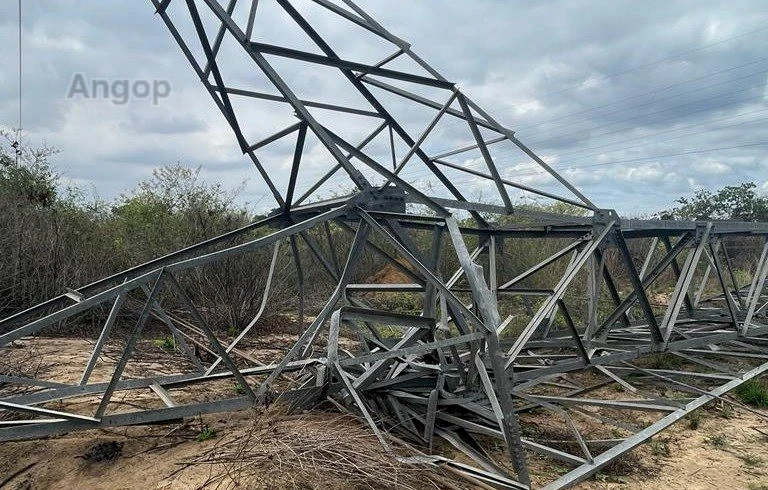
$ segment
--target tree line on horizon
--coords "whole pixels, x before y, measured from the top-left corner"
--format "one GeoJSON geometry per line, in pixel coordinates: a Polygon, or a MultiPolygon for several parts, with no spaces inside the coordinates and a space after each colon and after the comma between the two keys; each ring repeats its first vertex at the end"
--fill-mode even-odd
{"type": "MultiPolygon", "coordinates": [[[[15,156],[0,148],[0,314],[1,318],[97,279],[237,228],[262,218],[237,202],[237,190],[227,190],[220,184],[203,182],[198,171],[176,164],[160,167],[131,191],[109,202],[86,198],[78,189],[65,186],[49,160],[57,151],[47,147],[26,149],[17,161],[15,156]]],[[[212,306],[206,309],[207,318],[215,327],[241,328],[259,307],[265,279],[263,271],[269,268],[271,249],[246,257],[236,257],[188,277],[185,282],[193,298],[212,306]]],[[[653,216],[660,219],[734,219],[748,221],[768,221],[768,197],[760,195],[753,181],[714,190],[698,190],[691,196],[678,198],[676,206],[653,216]]],[[[273,309],[297,295],[296,277],[284,272],[292,269],[291,247],[284,247],[272,287],[273,309]]],[[[332,288],[334,283],[320,271],[309,270],[304,281],[313,283],[312,289],[321,299],[323,288],[332,288]]],[[[368,258],[364,263],[363,274],[374,275],[384,264],[368,258]]],[[[350,237],[335,229],[341,248],[348,244],[350,237]]],[[[532,252],[545,256],[552,251],[539,249],[532,252]]]]}

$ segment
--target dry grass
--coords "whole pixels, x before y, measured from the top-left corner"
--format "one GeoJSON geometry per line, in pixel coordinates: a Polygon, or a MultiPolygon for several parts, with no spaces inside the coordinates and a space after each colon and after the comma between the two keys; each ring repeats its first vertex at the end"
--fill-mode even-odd
{"type": "Polygon", "coordinates": [[[212,464],[211,478],[199,488],[214,488],[219,489],[244,488],[255,490],[279,488],[302,489],[375,489],[414,490],[462,488],[435,467],[397,462],[394,454],[386,453],[373,433],[352,416],[323,413],[287,415],[281,407],[274,405],[264,412],[256,414],[250,428],[236,437],[224,440],[190,463],[194,465],[212,464]]]}

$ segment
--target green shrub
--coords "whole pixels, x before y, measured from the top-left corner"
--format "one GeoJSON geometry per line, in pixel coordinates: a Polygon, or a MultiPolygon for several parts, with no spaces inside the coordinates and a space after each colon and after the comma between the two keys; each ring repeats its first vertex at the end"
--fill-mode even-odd
{"type": "Polygon", "coordinates": [[[423,305],[420,295],[404,292],[396,292],[392,293],[377,293],[371,297],[371,302],[377,307],[387,311],[404,314],[417,315],[421,313],[423,305]]]}
{"type": "Polygon", "coordinates": [[[685,363],[685,359],[670,353],[658,353],[647,356],[639,362],[645,367],[649,369],[665,369],[680,370],[685,363]]]}

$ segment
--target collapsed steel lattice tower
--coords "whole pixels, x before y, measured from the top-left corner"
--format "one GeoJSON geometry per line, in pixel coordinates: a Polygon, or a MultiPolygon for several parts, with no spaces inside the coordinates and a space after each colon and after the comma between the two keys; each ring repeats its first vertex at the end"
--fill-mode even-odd
{"type": "Polygon", "coordinates": [[[414,53],[409,44],[386,30],[351,0],[240,0],[151,0],[154,7],[232,129],[242,152],[253,163],[278,206],[266,219],[100,280],[0,321],[0,348],[89,311],[96,315],[105,306],[102,332],[86,360],[79,383],[67,384],[44,379],[0,376],[0,384],[33,387],[31,392],[0,398],[0,410],[17,415],[0,423],[0,441],[40,437],[76,430],[164,421],[197,414],[237,410],[273,397],[275,388],[287,402],[307,407],[326,399],[363,417],[387,447],[384,429],[427,447],[439,436],[477,462],[477,469],[437,456],[425,456],[421,462],[452,465],[456,470],[495,488],[530,488],[529,459],[535,454],[573,467],[544,488],[564,488],[583,480],[693,410],[768,369],[766,276],[768,272],[768,224],[629,220],[599,208],[452,83],[414,53]],[[280,243],[288,242],[302,294],[307,267],[321,267],[338,284],[314,320],[304,324],[303,299],[298,300],[301,335],[277,364],[263,365],[236,347],[252,330],[263,310],[228,344],[217,338],[183,287],[181,276],[243,254],[274,247],[263,301],[267,299],[280,243]],[[127,377],[124,371],[150,317],[161,319],[173,333],[192,370],[167,376],[127,377]],[[138,295],[143,300],[136,321],[107,382],[90,381],[118,317],[138,295]],[[726,244],[732,236],[760,242],[762,252],[750,283],[739,284],[726,244]],[[384,259],[412,281],[404,284],[355,283],[357,265],[365,251],[384,259]],[[300,49],[259,41],[261,11],[276,8],[284,25],[301,34],[300,49]],[[372,292],[420,294],[424,310],[417,316],[372,309],[365,297],[372,292]],[[245,392],[240,396],[179,401],[173,391],[233,378],[245,392]],[[536,410],[557,418],[571,440],[556,444],[537,438],[525,416],[536,410]],[[153,390],[163,407],[127,410],[112,404],[116,392],[153,390]],[[575,215],[545,212],[514,205],[517,191],[587,212],[575,215]],[[284,126],[250,131],[258,112],[245,116],[235,109],[245,101],[260,101],[284,126]],[[556,252],[535,264],[507,244],[523,237],[530,248],[537,242],[558,244],[556,252]],[[368,44],[335,46],[323,16],[367,40],[368,44]],[[621,431],[612,437],[585,439],[579,427],[579,418],[593,419],[621,431]],[[476,438],[500,439],[507,449],[510,466],[490,459],[476,438]],[[550,178],[546,185],[527,185],[516,170],[521,157],[550,178]],[[52,401],[98,396],[97,410],[50,409],[52,401]],[[467,197],[460,184],[468,175],[492,189],[482,202],[467,197]],[[335,100],[311,98],[324,75],[340,83],[335,100]],[[531,288],[528,280],[559,266],[563,274],[547,289],[531,288]],[[665,276],[676,282],[662,306],[654,305],[649,294],[665,276]],[[343,262],[329,230],[331,225],[353,237],[343,262]],[[454,150],[435,152],[442,133],[473,141],[454,150]],[[343,198],[318,200],[330,181],[355,190],[343,198]],[[169,294],[185,305],[186,319],[166,311],[160,303],[169,294]],[[360,344],[352,351],[340,345],[343,327],[360,332],[360,344]],[[439,273],[440,260],[451,253],[461,267],[447,279],[439,273]],[[284,180],[269,159],[288,153],[291,165],[284,180]],[[671,367],[644,362],[662,353],[679,360],[671,367]],[[516,302],[523,312],[501,316],[502,306],[516,302]],[[430,236],[428,250],[418,248],[414,233],[430,236]],[[232,59],[253,68],[244,75],[233,70],[232,59]],[[457,156],[482,164],[484,171],[454,160],[457,156]],[[204,363],[193,343],[215,355],[204,363]],[[720,289],[716,297],[704,297],[712,281],[720,289]],[[299,254],[299,242],[305,245],[314,262],[299,254]],[[419,168],[419,182],[404,176],[419,168]],[[382,334],[384,329],[399,331],[394,339],[382,334]],[[639,261],[631,251],[646,250],[639,261]]]}

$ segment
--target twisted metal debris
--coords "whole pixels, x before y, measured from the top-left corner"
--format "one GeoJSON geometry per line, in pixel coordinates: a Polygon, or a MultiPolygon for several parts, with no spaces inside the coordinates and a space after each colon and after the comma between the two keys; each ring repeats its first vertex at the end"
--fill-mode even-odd
{"type": "Polygon", "coordinates": [[[388,432],[428,449],[438,437],[476,461],[476,468],[438,455],[420,457],[418,461],[452,465],[456,472],[495,488],[531,488],[531,458],[569,466],[567,472],[539,484],[548,489],[565,488],[583,480],[686,415],[768,369],[767,281],[768,270],[768,223],[627,220],[595,205],[462,91],[413,52],[410,45],[385,29],[352,1],[237,0],[152,0],[153,6],[235,134],[240,149],[257,170],[278,206],[266,219],[76,289],[0,321],[0,346],[7,346],[84,313],[102,314],[103,328],[83,366],[79,383],[60,383],[37,377],[0,375],[2,384],[31,388],[24,394],[2,395],[0,409],[14,415],[0,423],[0,441],[35,438],[77,430],[165,421],[197,414],[237,410],[272,399],[275,390],[294,406],[312,407],[325,399],[364,418],[387,448],[388,432]],[[210,329],[178,278],[234,256],[275,247],[264,297],[265,303],[281,243],[289,243],[302,293],[306,267],[320,267],[338,284],[315,319],[306,324],[302,300],[298,302],[301,335],[278,363],[264,365],[237,347],[252,336],[262,311],[227,345],[210,329]],[[169,327],[192,369],[172,375],[128,377],[125,370],[151,316],[169,327]],[[107,380],[94,382],[91,377],[118,318],[138,295],[143,304],[107,380]],[[255,114],[240,118],[235,108],[241,100],[261,101],[295,121],[251,141],[248,128],[255,114]],[[301,49],[258,41],[262,9],[277,9],[284,24],[302,35],[301,49]],[[406,284],[358,283],[358,267],[363,253],[374,253],[410,279],[406,284]],[[751,281],[740,284],[727,245],[735,236],[763,248],[751,281]],[[333,72],[345,92],[333,101],[307,97],[316,82],[288,81],[291,63],[318,77],[333,72]],[[375,309],[366,301],[367,293],[420,294],[424,309],[416,316],[375,309]],[[537,211],[515,205],[510,193],[520,191],[586,211],[587,217],[537,211]],[[332,47],[333,41],[319,33],[324,15],[360,36],[361,46],[332,47]],[[559,243],[557,252],[530,265],[509,243],[524,237],[529,244],[559,243]],[[206,394],[206,382],[234,379],[243,393],[233,397],[212,390],[202,401],[175,395],[186,389],[206,394]],[[114,405],[116,393],[152,391],[162,407],[140,408],[114,405]],[[538,187],[526,182],[509,163],[524,158],[550,180],[538,187]],[[469,176],[492,190],[491,203],[466,198],[459,182],[469,176]],[[472,142],[449,151],[434,151],[449,120],[451,131],[472,142]],[[347,197],[317,201],[326,183],[343,181],[356,189],[347,197]],[[281,192],[275,161],[288,143],[292,149],[286,187],[281,192]],[[343,262],[334,254],[341,249],[328,232],[330,224],[354,236],[343,262]],[[549,289],[529,288],[531,278],[560,267],[563,273],[549,289]],[[253,78],[223,75],[236,55],[253,66],[253,78]],[[52,407],[52,401],[96,397],[96,410],[52,407]],[[161,301],[170,294],[183,304],[190,320],[183,320],[164,310],[161,301]],[[455,257],[460,267],[447,279],[439,273],[442,257],[455,257]],[[659,306],[649,293],[671,279],[676,284],[659,306]],[[490,457],[485,442],[496,439],[505,446],[505,461],[490,457]],[[432,184],[424,187],[403,175],[414,168],[426,173],[432,184]],[[423,251],[414,243],[414,232],[429,235],[432,248],[423,251]],[[558,429],[556,442],[542,430],[548,416],[558,429]],[[524,309],[503,317],[499,310],[516,300],[524,309]],[[343,348],[339,340],[355,336],[361,340],[355,349],[343,348]],[[315,261],[309,264],[298,251],[297,243],[304,243],[315,261]],[[323,174],[301,173],[307,165],[316,170],[319,151],[323,174]],[[204,362],[192,342],[215,355],[204,362]],[[379,60],[358,61],[383,52],[379,60]],[[474,158],[470,166],[454,158],[474,158]],[[503,156],[505,146],[518,156],[503,156]],[[595,431],[586,421],[610,431],[595,431]]]}

